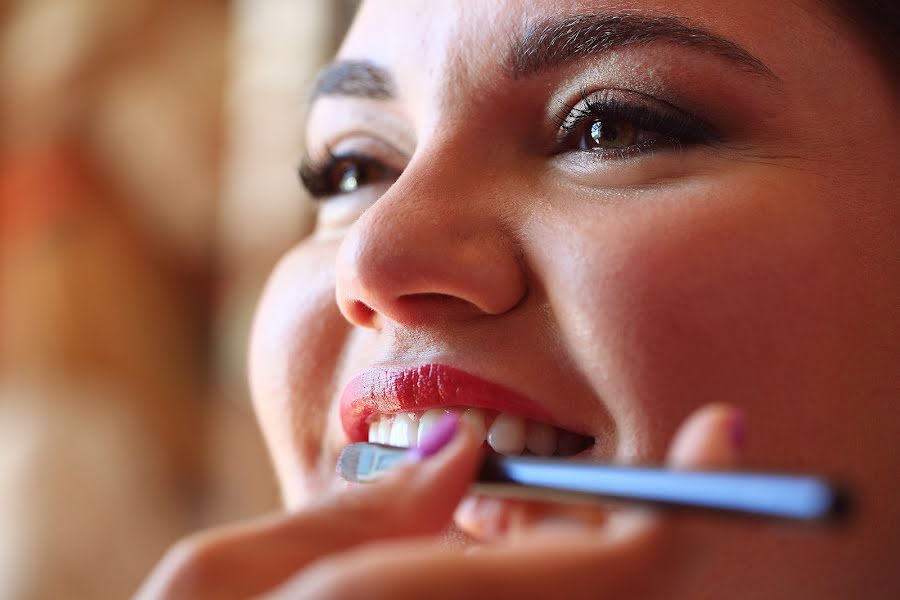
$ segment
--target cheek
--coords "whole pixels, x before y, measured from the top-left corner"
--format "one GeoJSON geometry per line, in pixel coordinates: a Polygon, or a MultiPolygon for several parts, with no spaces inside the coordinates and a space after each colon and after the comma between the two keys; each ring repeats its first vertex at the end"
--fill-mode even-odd
{"type": "MultiPolygon", "coordinates": [[[[755,190],[736,197],[697,191],[691,195],[628,201],[599,208],[592,218],[584,214],[570,221],[570,234],[547,237],[544,258],[548,289],[569,348],[611,408],[620,429],[622,459],[636,456],[660,460],[676,427],[693,409],[707,402],[728,401],[745,408],[752,422],[772,424],[765,447],[778,455],[801,430],[777,431],[779,421],[795,415],[815,439],[818,426],[826,425],[846,404],[840,396],[852,384],[846,376],[848,335],[854,312],[854,298],[845,291],[853,284],[852,269],[828,211],[814,197],[799,198],[787,188],[759,189],[758,179],[755,190]]],[[[735,185],[726,189],[752,189],[735,185]]]]}
{"type": "Polygon", "coordinates": [[[350,328],[337,309],[334,298],[334,250],[331,245],[319,246],[308,241],[286,256],[272,274],[258,309],[251,339],[249,368],[252,398],[278,477],[286,503],[293,506],[304,501],[309,493],[329,484],[332,469],[324,469],[323,447],[335,392],[333,388],[339,355],[350,328]]]}

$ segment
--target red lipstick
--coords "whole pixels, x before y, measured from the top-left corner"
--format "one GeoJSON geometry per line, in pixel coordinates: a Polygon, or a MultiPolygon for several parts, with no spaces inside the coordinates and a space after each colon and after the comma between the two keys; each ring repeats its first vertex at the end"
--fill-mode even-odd
{"type": "Polygon", "coordinates": [[[407,369],[392,370],[374,369],[365,371],[349,381],[342,395],[340,403],[340,415],[344,430],[351,442],[367,441],[369,423],[373,414],[392,414],[403,411],[414,412],[440,407],[461,406],[488,409],[552,423],[550,415],[532,400],[501,385],[487,381],[464,371],[441,364],[429,364],[407,369]]]}

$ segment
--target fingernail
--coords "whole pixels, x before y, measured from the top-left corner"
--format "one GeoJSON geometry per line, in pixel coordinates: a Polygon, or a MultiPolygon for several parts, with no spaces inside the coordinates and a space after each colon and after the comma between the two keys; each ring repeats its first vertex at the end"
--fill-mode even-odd
{"type": "Polygon", "coordinates": [[[460,418],[458,414],[454,413],[449,413],[443,417],[420,442],[418,446],[407,451],[406,458],[411,462],[417,462],[425,459],[437,453],[451,441],[458,431],[460,418]]]}
{"type": "Polygon", "coordinates": [[[744,452],[746,443],[746,431],[747,427],[746,418],[743,413],[738,412],[733,415],[729,424],[731,441],[733,449],[739,454],[744,452]]]}

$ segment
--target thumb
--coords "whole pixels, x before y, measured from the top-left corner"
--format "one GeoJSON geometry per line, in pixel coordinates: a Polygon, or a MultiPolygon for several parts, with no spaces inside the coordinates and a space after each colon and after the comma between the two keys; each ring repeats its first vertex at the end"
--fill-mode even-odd
{"type": "Polygon", "coordinates": [[[742,412],[736,408],[726,404],[717,403],[703,406],[690,415],[677,431],[669,450],[666,463],[671,467],[678,469],[730,469],[739,466],[743,455],[746,427],[746,421],[742,412]]]}
{"type": "MultiPolygon", "coordinates": [[[[733,406],[717,403],[703,406],[696,410],[682,424],[671,443],[667,459],[668,466],[674,469],[697,470],[734,470],[740,468],[743,457],[746,425],[743,413],[733,406]]],[[[712,519],[702,513],[691,511],[684,511],[667,519],[671,539],[677,541],[679,557],[692,557],[692,562],[701,561],[705,557],[715,556],[733,541],[734,530],[718,520],[712,519]]]]}
{"type": "MultiPolygon", "coordinates": [[[[279,597],[381,597],[385,598],[546,597],[551,598],[594,597],[602,593],[609,597],[669,597],[672,585],[696,554],[685,551],[684,543],[696,540],[700,544],[716,538],[698,537],[684,528],[688,520],[637,508],[614,510],[603,525],[591,527],[583,523],[556,523],[514,543],[487,545],[475,554],[450,551],[419,543],[385,544],[365,546],[317,563],[279,591],[279,597]]],[[[738,461],[742,418],[737,410],[725,405],[709,405],[698,410],[682,425],[673,442],[668,460],[676,468],[730,468],[738,461]]]]}

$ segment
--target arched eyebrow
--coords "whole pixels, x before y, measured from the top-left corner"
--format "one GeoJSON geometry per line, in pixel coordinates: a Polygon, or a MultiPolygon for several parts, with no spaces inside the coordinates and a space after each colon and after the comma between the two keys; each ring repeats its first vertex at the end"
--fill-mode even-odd
{"type": "Polygon", "coordinates": [[[344,60],[333,63],[322,70],[317,77],[312,87],[309,99],[310,103],[318,97],[327,95],[350,96],[360,97],[378,100],[388,100],[396,96],[395,85],[393,78],[387,70],[368,61],[356,60],[344,60]]]}
{"type": "Polygon", "coordinates": [[[511,45],[504,65],[507,75],[514,79],[528,78],[558,67],[565,63],[629,46],[660,42],[698,49],[728,60],[744,70],[775,80],[779,79],[765,64],[735,42],[700,28],[688,25],[682,18],[666,15],[646,15],[624,12],[621,13],[583,14],[549,18],[528,24],[520,38],[511,45]]]}
{"type": "MultiPolygon", "coordinates": [[[[548,18],[527,25],[521,37],[510,45],[504,64],[504,70],[509,77],[516,79],[528,78],[559,67],[568,62],[600,54],[624,47],[659,42],[694,48],[726,59],[742,69],[777,81],[777,76],[761,61],[736,43],[698,27],[690,26],[682,18],[666,15],[651,16],[624,12],[620,13],[584,14],[548,18]]],[[[389,100],[396,97],[396,85],[389,71],[369,61],[361,60],[342,60],[331,64],[321,71],[313,84],[309,98],[310,103],[319,97],[331,95],[360,97],[377,100],[389,100]]]]}

